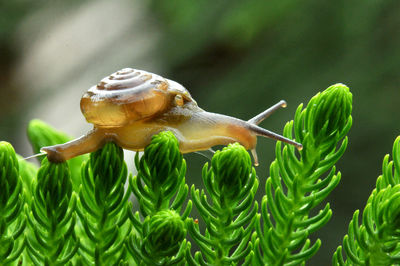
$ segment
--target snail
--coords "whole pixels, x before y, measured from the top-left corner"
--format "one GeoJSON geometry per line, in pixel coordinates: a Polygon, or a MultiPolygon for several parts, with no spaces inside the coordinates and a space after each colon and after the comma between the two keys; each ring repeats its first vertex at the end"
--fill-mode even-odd
{"type": "Polygon", "coordinates": [[[257,136],[267,137],[294,145],[301,150],[302,145],[282,136],[257,126],[262,121],[278,108],[286,106],[286,101],[281,101],[267,110],[247,121],[224,115],[208,112],[200,108],[187,90],[178,83],[149,72],[129,68],[125,68],[110,75],[88,90],[82,97],[80,103],[81,110],[87,121],[94,125],[93,129],[83,136],[66,143],[42,148],[41,151],[47,155],[49,161],[57,163],[66,161],[76,156],[92,152],[100,148],[108,141],[112,141],[123,148],[135,151],[142,151],[150,142],[153,135],[165,130],[171,131],[179,141],[179,148],[182,153],[187,153],[206,150],[216,145],[226,145],[234,142],[238,142],[252,152],[255,165],[259,165],[255,149],[257,142],[257,136]]]}

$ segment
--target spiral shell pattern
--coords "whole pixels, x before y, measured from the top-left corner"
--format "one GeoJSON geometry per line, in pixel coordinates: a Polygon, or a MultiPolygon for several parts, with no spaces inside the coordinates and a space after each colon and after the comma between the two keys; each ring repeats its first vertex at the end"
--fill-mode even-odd
{"type": "Polygon", "coordinates": [[[186,89],[180,84],[149,72],[130,68],[125,68],[110,75],[100,81],[97,85],[92,87],[82,96],[81,103],[81,110],[87,121],[98,127],[119,127],[139,120],[146,119],[163,112],[171,107],[171,102],[177,94],[190,95],[186,89]]]}

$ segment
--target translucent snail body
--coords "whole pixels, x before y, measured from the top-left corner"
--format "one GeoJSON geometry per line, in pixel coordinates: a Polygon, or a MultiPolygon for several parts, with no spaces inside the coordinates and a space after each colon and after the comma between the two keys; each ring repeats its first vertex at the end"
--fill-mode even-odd
{"type": "Polygon", "coordinates": [[[153,135],[165,130],[172,131],[179,141],[179,147],[182,153],[186,153],[210,149],[216,145],[225,145],[234,142],[238,142],[253,153],[255,164],[258,163],[255,149],[257,142],[257,136],[263,136],[289,143],[301,149],[302,145],[258,126],[257,125],[279,107],[283,107],[287,104],[282,101],[255,117],[247,121],[219,114],[207,112],[199,108],[187,90],[181,85],[175,82],[145,71],[128,68],[117,72],[102,80],[97,86],[93,86],[89,91],[84,94],[81,100],[81,109],[87,121],[94,124],[94,128],[84,136],[66,143],[42,148],[43,152],[47,153],[48,161],[57,162],[62,162],[79,155],[95,151],[100,148],[108,141],[113,141],[123,148],[136,151],[142,151],[149,144],[153,135]]]}

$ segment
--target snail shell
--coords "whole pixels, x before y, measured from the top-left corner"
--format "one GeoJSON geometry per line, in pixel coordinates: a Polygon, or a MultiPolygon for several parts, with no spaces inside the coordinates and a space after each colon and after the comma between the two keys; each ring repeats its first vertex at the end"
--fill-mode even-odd
{"type": "Polygon", "coordinates": [[[98,127],[104,128],[121,127],[139,120],[149,119],[163,113],[169,109],[174,105],[183,105],[186,101],[195,102],[189,93],[183,86],[176,82],[146,71],[129,68],[125,68],[110,75],[102,80],[96,85],[92,87],[82,96],[80,104],[81,110],[87,121],[98,127]]]}

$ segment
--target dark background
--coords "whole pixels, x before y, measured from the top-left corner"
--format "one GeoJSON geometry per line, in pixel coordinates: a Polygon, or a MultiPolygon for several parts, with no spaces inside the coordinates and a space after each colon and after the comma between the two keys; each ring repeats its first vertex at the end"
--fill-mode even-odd
{"type": "MultiPolygon", "coordinates": [[[[247,120],[282,99],[288,101],[288,108],[279,111],[261,125],[280,134],[285,123],[293,118],[297,106],[331,85],[340,82],[349,86],[353,95],[353,126],[349,134],[348,150],[337,165],[342,174],[342,181],[329,197],[333,213],[332,220],[312,237],[322,239],[322,248],[307,265],[322,265],[330,263],[332,254],[342,241],[354,210],[363,208],[381,170],[383,156],[391,151],[393,141],[400,133],[399,117],[400,95],[400,2],[395,0],[333,1],[312,0],[308,1],[210,1],[142,1],[136,0],[96,1],[37,1],[18,0],[0,2],[0,139],[10,141],[21,155],[29,155],[33,153],[26,142],[25,132],[27,124],[32,118],[39,118],[74,136],[82,134],[89,128],[79,111],[79,100],[84,91],[108,74],[124,67],[131,67],[148,70],[177,81],[186,86],[201,107],[206,110],[226,114],[247,120]]],[[[260,189],[263,193],[269,166],[274,157],[274,141],[259,138],[258,150],[260,165],[257,170],[260,180],[260,189]]],[[[206,159],[196,154],[185,155],[188,161],[188,183],[201,187],[200,170],[206,159]]]]}

